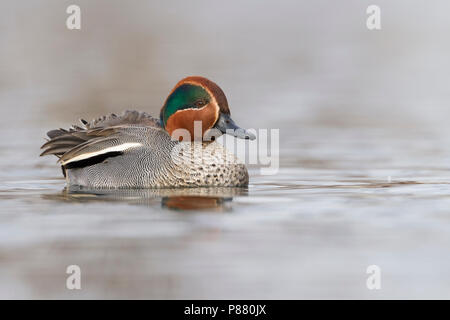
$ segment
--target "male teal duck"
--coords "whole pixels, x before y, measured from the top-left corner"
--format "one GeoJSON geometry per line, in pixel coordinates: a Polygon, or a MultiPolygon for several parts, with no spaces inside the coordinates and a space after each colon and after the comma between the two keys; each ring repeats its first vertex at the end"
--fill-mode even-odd
{"type": "Polygon", "coordinates": [[[160,188],[183,187],[237,187],[246,186],[249,180],[246,166],[214,139],[218,136],[225,133],[244,139],[256,139],[253,134],[237,126],[230,117],[230,112],[225,94],[217,84],[203,77],[193,76],[180,80],[170,93],[161,110],[159,120],[144,112],[126,111],[120,116],[111,114],[89,122],[81,119],[81,125],[74,125],[69,130],[62,129],[52,130],[47,133],[49,138],[42,147],[43,151],[41,155],[53,155],[57,156],[68,185],[92,188],[160,188]]]}

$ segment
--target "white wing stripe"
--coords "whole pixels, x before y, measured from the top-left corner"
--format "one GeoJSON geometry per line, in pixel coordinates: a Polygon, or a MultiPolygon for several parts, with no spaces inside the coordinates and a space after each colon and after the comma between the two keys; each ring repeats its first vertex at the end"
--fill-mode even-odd
{"type": "Polygon", "coordinates": [[[103,149],[96,152],[92,152],[79,155],[66,161],[62,162],[62,165],[65,165],[69,163],[87,159],[93,157],[110,152],[119,152],[124,151],[131,148],[135,148],[143,145],[140,143],[125,143],[123,144],[103,149]]]}

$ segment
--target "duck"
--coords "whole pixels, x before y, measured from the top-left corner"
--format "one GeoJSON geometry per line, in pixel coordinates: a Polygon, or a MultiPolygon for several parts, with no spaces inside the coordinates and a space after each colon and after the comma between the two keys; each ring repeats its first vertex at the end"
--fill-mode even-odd
{"type": "Polygon", "coordinates": [[[48,138],[41,148],[43,150],[40,156],[53,155],[57,157],[68,186],[74,187],[98,189],[182,188],[197,187],[246,187],[249,182],[249,175],[245,164],[216,140],[220,135],[228,134],[241,139],[255,140],[256,136],[250,131],[240,128],[232,119],[227,99],[221,88],[211,80],[200,76],[189,76],[179,81],[170,92],[161,109],[158,119],[145,112],[128,110],[119,115],[112,113],[95,119],[89,122],[83,119],[79,120],[80,124],[74,125],[67,129],[57,129],[47,132],[48,138]]]}

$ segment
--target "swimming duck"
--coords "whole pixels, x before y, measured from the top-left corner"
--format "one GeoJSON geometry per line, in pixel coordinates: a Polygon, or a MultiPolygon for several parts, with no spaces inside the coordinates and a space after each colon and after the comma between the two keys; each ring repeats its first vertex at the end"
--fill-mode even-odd
{"type": "Polygon", "coordinates": [[[217,186],[218,187],[236,187],[247,186],[249,179],[247,169],[238,159],[214,139],[220,135],[226,133],[242,139],[256,139],[253,134],[237,126],[231,118],[226,96],[217,84],[203,77],[193,76],[180,80],[170,93],[161,109],[159,120],[144,112],[126,111],[121,115],[110,114],[89,122],[81,119],[81,125],[75,125],[68,129],[49,130],[47,142],[40,148],[44,149],[40,156],[53,155],[57,156],[68,185],[92,188],[156,188],[217,186]]]}

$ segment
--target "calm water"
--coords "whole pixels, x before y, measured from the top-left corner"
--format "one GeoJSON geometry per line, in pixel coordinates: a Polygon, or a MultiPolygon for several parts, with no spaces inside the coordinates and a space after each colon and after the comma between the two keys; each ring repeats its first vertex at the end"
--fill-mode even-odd
{"type": "MultiPolygon", "coordinates": [[[[152,190],[83,192],[79,190],[66,190],[58,168],[51,159],[41,160],[35,157],[24,163],[8,164],[8,152],[2,157],[2,181],[0,186],[1,210],[0,243],[1,297],[52,298],[278,298],[411,298],[448,297],[450,261],[448,254],[450,235],[449,207],[450,203],[450,172],[446,164],[450,156],[449,149],[425,139],[390,139],[375,131],[364,137],[320,128],[321,134],[311,129],[316,140],[307,137],[299,138],[281,161],[286,163],[275,176],[261,176],[258,170],[251,170],[251,183],[247,190],[229,189],[152,190]],[[77,263],[82,269],[82,291],[76,292],[65,289],[65,267],[77,263]],[[365,289],[366,266],[377,263],[382,269],[382,291],[375,292],[365,289]]],[[[22,146],[8,146],[8,151],[24,152],[22,146]]]]}
{"type": "Polygon", "coordinates": [[[103,2],[103,7],[80,1],[85,17],[82,31],[73,34],[60,26],[66,6],[54,1],[36,2],[30,7],[9,1],[3,2],[2,37],[0,92],[0,298],[291,298],[450,298],[450,144],[448,83],[450,73],[448,32],[450,28],[443,0],[423,11],[419,4],[404,14],[406,2],[379,2],[385,15],[382,31],[371,33],[365,29],[365,5],[353,0],[338,10],[331,10],[332,1],[320,1],[318,6],[299,1],[252,3],[245,9],[199,1],[177,7],[160,4],[142,4],[123,7],[117,2],[103,2]],[[245,128],[280,128],[280,169],[276,175],[263,176],[257,166],[250,169],[250,186],[246,189],[213,189],[101,191],[67,190],[55,159],[37,157],[46,131],[55,127],[66,127],[81,117],[88,118],[133,107],[156,114],[170,88],[183,76],[200,73],[218,82],[229,97],[233,118],[245,128]],[[66,266],[76,264],[82,269],[82,291],[66,290],[66,266]],[[366,267],[376,264],[382,271],[382,290],[371,291],[366,288],[366,267]],[[211,19],[211,13],[220,14],[221,19],[211,19]]]}

